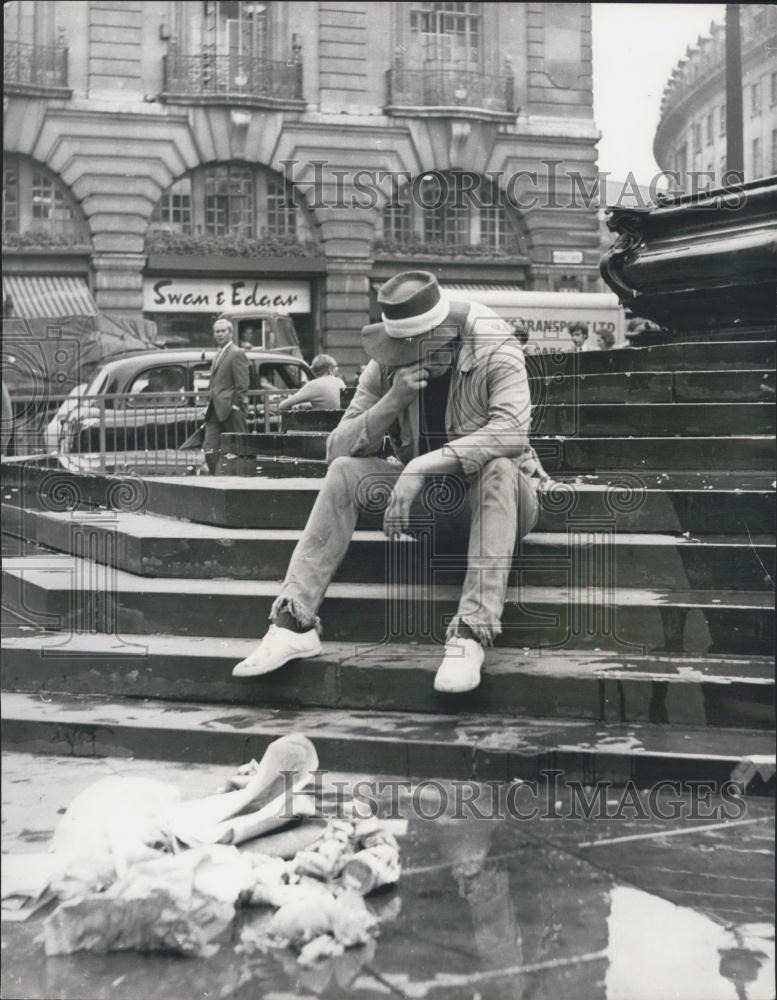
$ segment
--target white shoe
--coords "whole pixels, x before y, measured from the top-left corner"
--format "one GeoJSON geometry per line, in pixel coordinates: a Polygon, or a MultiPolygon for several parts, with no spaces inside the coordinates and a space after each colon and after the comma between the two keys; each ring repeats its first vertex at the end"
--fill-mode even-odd
{"type": "Polygon", "coordinates": [[[231,675],[236,678],[254,677],[274,671],[294,659],[310,657],[320,654],[322,648],[318,633],[315,628],[299,633],[271,624],[265,636],[257,648],[247,657],[235,666],[231,675]]]}
{"type": "Polygon", "coordinates": [[[459,637],[453,637],[446,641],[444,658],[435,676],[434,687],[436,691],[446,693],[465,693],[478,687],[481,677],[481,669],[484,659],[484,651],[482,645],[474,639],[459,637]]]}

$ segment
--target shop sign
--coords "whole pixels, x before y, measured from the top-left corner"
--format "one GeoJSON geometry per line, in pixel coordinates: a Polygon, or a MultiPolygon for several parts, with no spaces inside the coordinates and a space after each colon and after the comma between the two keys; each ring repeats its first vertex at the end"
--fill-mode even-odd
{"type": "Polygon", "coordinates": [[[157,312],[214,313],[223,311],[248,313],[263,310],[285,313],[309,313],[311,309],[310,285],[306,282],[241,279],[234,280],[171,278],[145,278],[143,292],[143,311],[149,313],[157,312]]]}
{"type": "Polygon", "coordinates": [[[552,260],[553,264],[572,265],[583,264],[583,252],[580,250],[554,250],[552,253],[552,260]]]}

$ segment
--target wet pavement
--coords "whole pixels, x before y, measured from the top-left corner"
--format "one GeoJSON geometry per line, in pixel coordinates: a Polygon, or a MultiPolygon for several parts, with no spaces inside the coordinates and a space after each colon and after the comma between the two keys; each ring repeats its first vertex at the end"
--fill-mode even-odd
{"type": "MultiPolygon", "coordinates": [[[[299,968],[290,952],[236,953],[241,922],[261,921],[263,910],[245,910],[212,960],[123,953],[45,958],[40,941],[41,919],[2,924],[2,997],[68,1000],[208,1000],[285,1000],[292,997],[387,997],[474,1000],[757,1000],[773,997],[774,961],[772,874],[773,812],[769,801],[750,799],[728,802],[668,794],[656,799],[666,818],[646,815],[647,793],[611,789],[602,797],[606,818],[573,818],[574,792],[551,786],[532,798],[530,787],[460,784],[431,781],[422,786],[381,783],[367,790],[358,777],[328,774],[317,791],[324,811],[336,809],[337,794],[354,794],[378,801],[383,812],[409,818],[408,832],[401,840],[403,871],[399,887],[368,897],[383,923],[378,941],[313,969],[299,968]],[[513,817],[500,815],[509,801],[513,817]]],[[[3,853],[42,852],[63,810],[79,790],[110,773],[152,777],[179,785],[185,798],[212,792],[235,768],[121,759],[66,758],[8,753],[3,757],[3,853]]]]}

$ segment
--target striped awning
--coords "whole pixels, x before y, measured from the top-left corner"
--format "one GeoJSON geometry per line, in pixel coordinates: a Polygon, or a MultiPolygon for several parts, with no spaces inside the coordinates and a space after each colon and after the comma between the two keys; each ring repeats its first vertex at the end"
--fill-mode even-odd
{"type": "Polygon", "coordinates": [[[5,275],[3,281],[3,293],[4,305],[10,297],[12,310],[10,314],[14,317],[29,318],[62,318],[77,315],[96,315],[98,310],[85,279],[75,276],[55,276],[5,275]]]}

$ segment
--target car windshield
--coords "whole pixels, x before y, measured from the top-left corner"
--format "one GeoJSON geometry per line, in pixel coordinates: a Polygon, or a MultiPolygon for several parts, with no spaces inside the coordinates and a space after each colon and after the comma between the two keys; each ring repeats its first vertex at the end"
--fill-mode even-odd
{"type": "Polygon", "coordinates": [[[297,389],[308,380],[305,371],[301,366],[288,363],[265,363],[258,364],[257,376],[258,388],[279,389],[297,389]]]}
{"type": "Polygon", "coordinates": [[[298,347],[298,342],[295,328],[292,321],[286,317],[278,317],[277,322],[277,347],[298,347]]]}
{"type": "Polygon", "coordinates": [[[158,405],[185,405],[186,373],[183,365],[159,365],[146,369],[135,376],[130,385],[128,391],[132,397],[129,402],[131,406],[158,405]]]}

